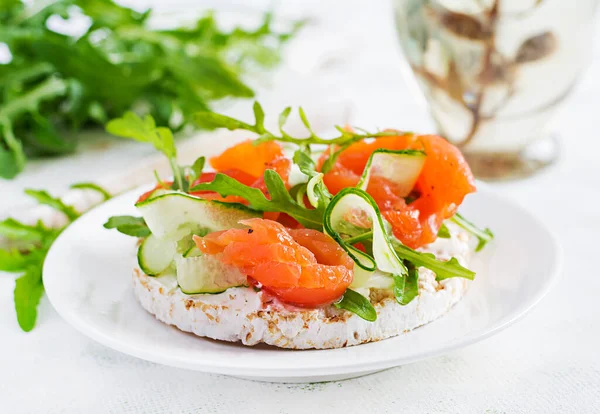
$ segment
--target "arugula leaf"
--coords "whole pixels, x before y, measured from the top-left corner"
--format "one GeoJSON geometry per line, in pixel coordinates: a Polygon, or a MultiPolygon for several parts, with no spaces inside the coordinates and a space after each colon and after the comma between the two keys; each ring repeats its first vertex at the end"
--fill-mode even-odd
{"type": "Polygon", "coordinates": [[[194,123],[201,128],[211,129],[220,128],[225,128],[229,130],[237,130],[239,129],[246,130],[258,133],[258,129],[256,125],[251,125],[227,116],[211,112],[206,111],[202,112],[196,113],[193,116],[194,123]]]}
{"type": "Polygon", "coordinates": [[[408,274],[404,276],[400,275],[393,275],[394,283],[394,293],[396,300],[399,304],[404,306],[410,303],[415,298],[418,296],[418,271],[412,264],[407,264],[408,274]]]}
{"type": "Polygon", "coordinates": [[[322,229],[322,213],[316,210],[307,209],[292,198],[279,174],[273,170],[266,170],[264,173],[264,179],[270,198],[269,200],[260,189],[247,186],[232,178],[222,173],[217,173],[214,180],[211,182],[198,184],[190,190],[193,191],[213,191],[218,193],[223,197],[231,195],[242,197],[250,203],[250,207],[256,210],[268,212],[284,212],[291,216],[307,228],[316,229],[322,229]]]}
{"type": "Polygon", "coordinates": [[[64,214],[72,221],[78,218],[80,215],[72,206],[68,206],[63,203],[59,198],[52,197],[49,193],[43,190],[37,190],[27,189],[23,192],[35,199],[39,204],[47,205],[60,212],[64,214]]]}
{"type": "Polygon", "coordinates": [[[452,221],[478,238],[478,244],[475,250],[477,252],[483,249],[487,243],[494,239],[494,235],[489,228],[481,229],[458,213],[457,213],[451,218],[451,222],[452,221]]]}
{"type": "Polygon", "coordinates": [[[189,181],[190,185],[195,181],[201,176],[206,162],[206,158],[204,156],[200,156],[202,157],[197,158],[189,169],[189,181]]]}
{"type": "Polygon", "coordinates": [[[11,121],[5,117],[0,119],[0,138],[3,138],[6,146],[8,150],[4,150],[3,146],[0,146],[0,160],[3,164],[0,168],[0,177],[7,178],[12,178],[24,168],[25,162],[25,157],[22,145],[17,139],[14,134],[11,121]]]}
{"type": "Polygon", "coordinates": [[[304,150],[299,149],[295,151],[293,158],[293,162],[298,165],[301,172],[311,178],[318,174],[314,160],[304,150]]]}
{"type": "Polygon", "coordinates": [[[0,222],[0,235],[10,240],[25,242],[40,242],[51,232],[40,221],[35,226],[31,225],[27,225],[11,218],[8,218],[0,222]]]}
{"type": "Polygon", "coordinates": [[[259,103],[255,101],[253,105],[253,111],[255,118],[255,125],[258,133],[261,134],[265,132],[264,122],[265,116],[264,111],[262,107],[259,103]]]}
{"type": "Polygon", "coordinates": [[[115,229],[120,232],[127,235],[135,237],[145,237],[150,236],[151,232],[147,225],[142,217],[124,216],[114,216],[109,218],[107,222],[103,226],[107,229],[115,229]]]}
{"type": "Polygon", "coordinates": [[[117,28],[121,26],[142,23],[146,20],[149,15],[149,10],[144,13],[140,13],[131,9],[109,1],[95,0],[77,0],[75,2],[82,10],[86,15],[93,19],[93,24],[99,27],[117,28]]]}
{"type": "Polygon", "coordinates": [[[342,309],[349,311],[370,322],[377,320],[377,315],[376,311],[368,298],[367,298],[355,291],[347,288],[340,302],[334,303],[335,308],[342,309]]]}
{"type": "Polygon", "coordinates": [[[442,224],[438,232],[437,237],[442,238],[450,238],[451,236],[450,232],[447,226],[443,223],[442,224]]]}
{"type": "Polygon", "coordinates": [[[82,189],[95,191],[99,193],[103,196],[104,201],[108,200],[112,197],[111,194],[104,189],[98,185],[93,183],[77,183],[70,186],[72,187],[69,188],[76,189],[82,189]]]}
{"type": "Polygon", "coordinates": [[[146,115],[143,119],[133,112],[128,111],[120,118],[112,119],[106,126],[107,132],[117,136],[133,139],[140,142],[145,142],[153,144],[155,148],[169,158],[176,157],[176,150],[172,133],[169,128],[161,127],[157,127],[153,116],[146,115]]]}
{"type": "MultiPolygon", "coordinates": [[[[15,250],[8,251],[0,249],[0,270],[23,273],[16,280],[14,292],[14,303],[18,322],[23,331],[29,332],[34,327],[37,316],[37,306],[43,293],[42,272],[43,264],[48,251],[52,243],[62,230],[51,230],[47,229],[37,244],[28,246],[26,251],[22,253],[15,250]]],[[[18,222],[14,221],[21,228],[31,227],[18,222]]],[[[27,234],[23,233],[25,240],[29,242],[31,237],[27,234]]]]}
{"type": "Polygon", "coordinates": [[[436,280],[442,280],[453,277],[462,277],[473,281],[476,273],[460,265],[457,259],[453,257],[448,261],[443,261],[439,260],[431,253],[418,252],[406,246],[396,239],[392,237],[392,246],[399,257],[412,263],[414,266],[427,268],[433,271],[436,275],[436,280]]]}
{"type": "Polygon", "coordinates": [[[258,145],[263,142],[270,141],[275,141],[286,142],[304,146],[311,144],[320,144],[346,146],[366,138],[388,136],[395,136],[403,133],[396,131],[385,131],[372,133],[366,132],[361,135],[338,126],[336,128],[340,134],[338,137],[330,138],[325,138],[317,136],[312,129],[303,109],[299,107],[299,113],[302,121],[310,134],[307,138],[302,138],[292,137],[283,130],[284,124],[290,113],[290,108],[285,108],[279,117],[279,128],[281,135],[277,136],[264,128],[264,113],[260,104],[256,101],[254,104],[255,124],[249,124],[231,117],[211,112],[203,111],[195,113],[192,118],[196,125],[207,128],[226,128],[230,130],[235,130],[239,129],[253,132],[259,135],[258,139],[254,143],[258,145]]]}
{"type": "Polygon", "coordinates": [[[283,129],[291,112],[292,108],[290,107],[286,107],[280,114],[278,118],[278,124],[279,130],[283,136],[286,134],[283,129]]]}
{"type": "Polygon", "coordinates": [[[20,272],[25,270],[25,266],[27,262],[26,257],[22,255],[20,251],[16,249],[8,250],[4,250],[0,249],[0,271],[11,272],[20,272]]]}
{"type": "Polygon", "coordinates": [[[143,119],[134,113],[130,111],[124,114],[121,118],[112,119],[106,126],[107,132],[120,137],[133,139],[140,142],[151,143],[156,149],[164,154],[168,159],[172,169],[174,178],[174,189],[179,189],[185,192],[185,186],[181,169],[177,164],[176,160],[177,154],[173,135],[170,129],[165,127],[157,127],[154,118],[147,114],[143,119]]]}
{"type": "Polygon", "coordinates": [[[326,174],[335,166],[337,160],[344,150],[345,150],[349,147],[349,143],[341,146],[336,150],[334,146],[329,147],[330,151],[329,156],[324,162],[322,166],[321,171],[326,174]]]}
{"type": "Polygon", "coordinates": [[[42,279],[42,268],[43,261],[34,265],[30,265],[22,276],[16,279],[16,283],[14,291],[14,300],[18,323],[23,331],[28,332],[34,328],[37,317],[37,308],[44,290],[42,279]]]}
{"type": "Polygon", "coordinates": [[[22,167],[16,158],[14,153],[12,151],[4,149],[1,145],[0,148],[0,177],[8,179],[14,178],[22,169],[22,167]]]}
{"type": "Polygon", "coordinates": [[[315,134],[314,133],[310,124],[304,111],[302,107],[299,107],[298,109],[299,115],[301,119],[302,122],[306,128],[311,134],[311,136],[315,134]]]}
{"type": "Polygon", "coordinates": [[[59,131],[49,119],[43,117],[37,113],[30,114],[32,125],[31,133],[25,133],[21,136],[24,145],[28,148],[28,152],[35,156],[58,155],[70,153],[74,152],[76,146],[73,140],[60,135],[59,131]]]}

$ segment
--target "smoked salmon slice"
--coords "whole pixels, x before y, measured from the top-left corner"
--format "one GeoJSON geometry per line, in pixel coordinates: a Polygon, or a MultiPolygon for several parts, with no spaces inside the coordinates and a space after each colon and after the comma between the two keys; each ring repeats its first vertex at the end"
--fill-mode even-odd
{"type": "Polygon", "coordinates": [[[302,307],[315,307],[332,303],[341,297],[353,279],[354,262],[341,246],[330,237],[319,231],[308,229],[289,229],[275,221],[257,218],[241,221],[248,229],[234,229],[209,234],[204,237],[193,236],[197,246],[204,254],[219,254],[221,262],[234,266],[257,282],[270,293],[286,303],[302,307]]]}
{"type": "MultiPolygon", "coordinates": [[[[406,200],[396,195],[394,184],[380,177],[373,177],[369,182],[367,191],[377,203],[384,218],[391,224],[395,236],[410,248],[417,248],[434,241],[444,220],[453,216],[466,195],[475,191],[474,178],[464,158],[458,149],[443,138],[435,135],[419,135],[405,134],[397,136],[381,137],[370,142],[360,141],[351,145],[341,153],[332,169],[325,174],[324,181],[331,193],[336,194],[344,188],[356,186],[373,151],[382,148],[393,150],[415,149],[424,151],[427,156],[424,166],[413,190],[414,200],[406,200]]],[[[328,155],[319,160],[321,166],[328,155]]]]}

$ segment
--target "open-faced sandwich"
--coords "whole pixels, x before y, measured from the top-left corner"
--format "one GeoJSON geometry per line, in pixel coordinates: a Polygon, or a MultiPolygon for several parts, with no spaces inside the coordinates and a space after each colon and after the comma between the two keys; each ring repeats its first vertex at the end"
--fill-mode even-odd
{"type": "Polygon", "coordinates": [[[204,171],[205,160],[201,157],[190,167],[178,167],[172,137],[168,129],[155,127],[151,118],[141,119],[132,114],[111,122],[107,129],[114,134],[150,142],[169,157],[174,173],[173,181],[160,181],[153,190],[141,195],[136,206],[142,218],[123,216],[111,218],[105,226],[141,238],[133,278],[133,292],[143,307],[161,321],[200,336],[252,345],[263,343],[291,349],[337,348],[390,338],[430,322],[447,312],[464,294],[475,275],[467,266],[471,252],[480,249],[493,236],[489,230],[480,230],[456,212],[466,195],[475,191],[473,176],[459,150],[439,136],[410,134],[391,130],[374,133],[338,128],[339,136],[327,140],[314,134],[302,110],[299,114],[311,134],[306,138],[294,138],[283,130],[290,108],[281,113],[278,134],[265,130],[263,109],[256,103],[254,126],[216,113],[198,113],[196,121],[205,126],[247,130],[258,134],[257,140],[241,142],[209,160],[212,171],[204,171]]]}

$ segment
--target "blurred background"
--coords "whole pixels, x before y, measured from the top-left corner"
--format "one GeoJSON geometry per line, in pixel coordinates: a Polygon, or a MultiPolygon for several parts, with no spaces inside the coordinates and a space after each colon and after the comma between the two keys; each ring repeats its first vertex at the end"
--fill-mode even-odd
{"type": "MultiPolygon", "coordinates": [[[[208,11],[214,11],[214,22],[222,33],[230,33],[237,25],[254,34],[217,52],[247,90],[201,90],[202,100],[195,104],[250,119],[252,98],[260,101],[273,119],[286,105],[303,106],[319,132],[326,133],[335,124],[348,124],[369,128],[395,128],[423,133],[439,132],[458,144],[469,141],[462,149],[470,156],[479,177],[499,179],[526,176],[551,160],[551,169],[585,168],[585,143],[592,133],[591,123],[599,103],[599,46],[593,28],[599,22],[594,1],[578,1],[575,8],[556,0],[506,1],[441,1],[403,0],[368,2],[363,0],[282,2],[262,1],[123,1],[119,3],[140,12],[152,8],[145,34],[119,20],[124,18],[101,1],[68,1],[54,13],[39,13],[48,2],[26,2],[28,8],[15,18],[8,13],[19,1],[2,0],[5,23],[0,29],[0,58],[5,70],[12,62],[9,44],[22,49],[15,56],[27,56],[23,64],[31,72],[35,63],[59,65],[61,71],[89,77],[82,82],[84,89],[99,85],[85,108],[84,121],[60,119],[72,104],[76,82],[67,83],[66,99],[44,101],[13,123],[15,139],[23,142],[24,159],[19,167],[5,173],[0,181],[0,211],[29,202],[21,190],[29,187],[44,188],[59,195],[74,181],[93,181],[107,175],[115,175],[153,153],[150,147],[113,138],[102,131],[102,123],[130,107],[143,112],[150,106],[155,116],[175,96],[182,102],[182,93],[171,84],[187,75],[202,85],[231,81],[216,78],[222,74],[208,70],[196,76],[190,63],[181,60],[178,67],[193,71],[162,81],[161,97],[152,96],[142,103],[124,97],[123,86],[106,79],[100,83],[98,73],[106,72],[96,61],[97,73],[78,72],[87,56],[73,49],[58,51],[49,39],[30,44],[13,38],[23,26],[23,19],[30,18],[29,26],[49,27],[51,31],[77,38],[83,33],[111,59],[121,62],[147,52],[140,47],[157,41],[147,33],[179,27],[192,27],[208,11]],[[535,149],[542,163],[523,167],[519,159],[531,141],[542,142],[549,136],[560,138],[560,157],[554,140],[535,149]],[[267,11],[274,15],[267,29],[259,32],[267,11]],[[126,51],[107,34],[118,31],[126,51]],[[239,53],[251,55],[238,65],[239,53]],[[549,107],[548,111],[537,117],[536,109],[549,107]],[[66,141],[56,144],[53,134],[66,141]],[[48,121],[55,124],[53,129],[46,128],[48,121]]],[[[1,109],[11,105],[31,84],[14,82],[14,76],[32,76],[21,68],[2,77],[3,100],[1,109]]],[[[181,115],[175,110],[166,118],[178,131],[182,142],[198,133],[182,126],[181,115]]],[[[12,151],[5,123],[1,134],[3,153],[12,151]]],[[[54,78],[54,74],[32,78],[35,85],[54,78]]],[[[132,84],[142,76],[127,72],[132,84]]],[[[187,110],[194,105],[194,100],[185,95],[187,110]]],[[[151,62],[140,74],[153,70],[151,62]]],[[[129,18],[145,19],[142,13],[129,18]]],[[[8,165],[8,154],[0,163],[8,165]]],[[[182,55],[194,51],[187,47],[182,55]]]]}

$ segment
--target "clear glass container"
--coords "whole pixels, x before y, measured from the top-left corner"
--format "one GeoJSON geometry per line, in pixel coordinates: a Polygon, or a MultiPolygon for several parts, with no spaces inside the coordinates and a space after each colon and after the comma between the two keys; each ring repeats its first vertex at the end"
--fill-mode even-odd
{"type": "Polygon", "coordinates": [[[397,31],[406,60],[419,85],[440,133],[462,149],[477,177],[485,179],[510,179],[529,175],[552,162],[559,151],[552,130],[556,114],[589,60],[598,0],[577,0],[570,2],[562,0],[394,0],[397,31]]]}

